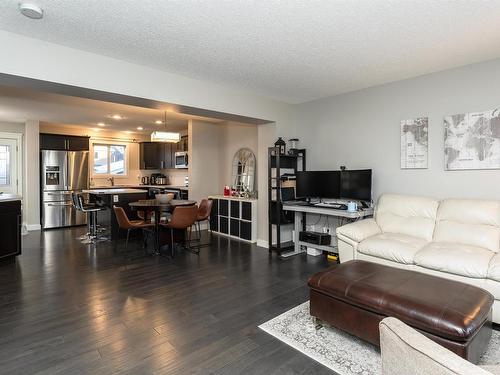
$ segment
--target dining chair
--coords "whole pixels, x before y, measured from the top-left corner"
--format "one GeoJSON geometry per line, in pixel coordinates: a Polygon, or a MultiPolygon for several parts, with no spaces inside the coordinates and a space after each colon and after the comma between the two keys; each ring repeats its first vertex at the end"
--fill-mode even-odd
{"type": "MultiPolygon", "coordinates": [[[[120,230],[121,229],[127,231],[126,244],[125,248],[128,248],[129,237],[132,230],[141,230],[145,231],[150,230],[154,227],[154,224],[143,220],[130,220],[127,215],[123,208],[115,205],[113,207],[120,230]]],[[[146,247],[146,243],[147,239],[145,235],[144,240],[143,246],[146,247]]]]}
{"type": "Polygon", "coordinates": [[[193,205],[191,206],[178,206],[174,209],[169,222],[167,223],[160,223],[161,226],[170,230],[170,244],[171,256],[174,257],[174,230],[182,230],[186,233],[189,228],[189,236],[185,242],[185,249],[189,251],[198,254],[199,252],[199,248],[197,251],[190,247],[191,233],[191,228],[197,220],[198,212],[198,205],[193,205]]]}
{"type": "MultiPolygon", "coordinates": [[[[211,199],[202,199],[199,205],[195,226],[197,231],[197,241],[201,243],[201,222],[207,221],[208,222],[210,218],[213,202],[211,199]]],[[[204,244],[199,243],[199,246],[209,246],[211,242],[204,244]]]]}

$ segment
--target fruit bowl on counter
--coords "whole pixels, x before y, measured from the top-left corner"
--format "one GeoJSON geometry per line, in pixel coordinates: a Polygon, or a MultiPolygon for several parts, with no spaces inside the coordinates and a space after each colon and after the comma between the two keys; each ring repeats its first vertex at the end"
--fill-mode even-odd
{"type": "Polygon", "coordinates": [[[159,193],[155,195],[156,198],[160,203],[165,204],[169,203],[174,198],[174,194],[172,193],[159,193]]]}

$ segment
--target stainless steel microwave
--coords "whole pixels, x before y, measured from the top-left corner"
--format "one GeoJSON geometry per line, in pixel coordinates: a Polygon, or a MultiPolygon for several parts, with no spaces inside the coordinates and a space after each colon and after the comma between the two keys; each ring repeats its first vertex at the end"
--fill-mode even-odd
{"type": "Polygon", "coordinates": [[[188,152],[184,151],[179,151],[181,152],[175,152],[175,168],[188,168],[188,152]]]}

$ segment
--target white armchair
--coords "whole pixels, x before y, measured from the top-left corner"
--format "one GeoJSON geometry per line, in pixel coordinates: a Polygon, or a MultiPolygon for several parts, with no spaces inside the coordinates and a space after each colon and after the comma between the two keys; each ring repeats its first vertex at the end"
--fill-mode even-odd
{"type": "Polygon", "coordinates": [[[382,362],[382,375],[389,375],[493,375],[500,375],[500,366],[485,366],[479,367],[469,362],[436,343],[397,319],[389,317],[381,321],[379,326],[380,330],[380,339],[382,362]]]}

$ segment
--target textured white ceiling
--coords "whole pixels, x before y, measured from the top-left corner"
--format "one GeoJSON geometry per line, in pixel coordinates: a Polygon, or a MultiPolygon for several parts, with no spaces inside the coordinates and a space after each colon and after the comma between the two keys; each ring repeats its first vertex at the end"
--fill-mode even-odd
{"type": "Polygon", "coordinates": [[[462,1],[438,0],[237,0],[32,0],[44,8],[46,16],[41,20],[30,20],[20,15],[17,9],[19,0],[2,0],[0,4],[0,28],[9,31],[197,78],[245,88],[274,98],[296,103],[481,61],[500,57],[500,0],[472,0],[462,1]]]}

